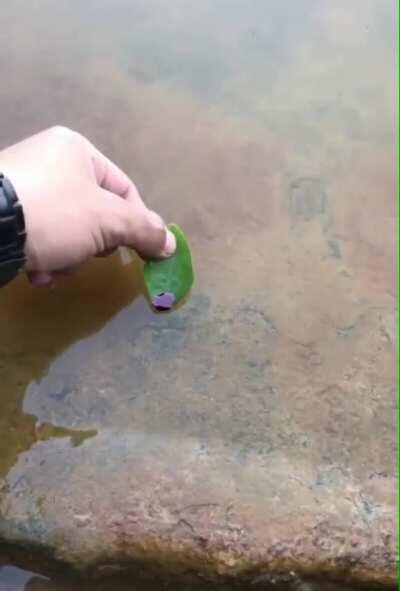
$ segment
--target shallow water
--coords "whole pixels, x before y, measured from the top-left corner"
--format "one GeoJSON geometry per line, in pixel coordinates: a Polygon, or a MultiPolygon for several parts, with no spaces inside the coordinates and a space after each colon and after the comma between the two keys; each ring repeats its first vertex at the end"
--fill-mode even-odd
{"type": "MultiPolygon", "coordinates": [[[[120,581],[106,581],[94,583],[89,583],[65,581],[51,581],[46,578],[27,571],[22,571],[13,567],[0,568],[0,591],[78,591],[122,591],[158,591],[162,590],[167,591],[214,591],[250,591],[250,588],[241,588],[225,585],[216,587],[210,586],[195,587],[191,584],[176,586],[176,584],[162,584],[154,582],[144,582],[136,583],[120,581]]],[[[320,584],[312,582],[307,582],[299,589],[306,591],[352,591],[349,587],[330,583],[320,584]]],[[[285,587],[274,586],[275,591],[286,591],[285,587]]],[[[252,591],[257,587],[251,586],[252,591]]]]}
{"type": "MultiPolygon", "coordinates": [[[[238,461],[279,448],[301,450],[312,442],[320,422],[309,414],[320,402],[311,395],[307,405],[296,403],[295,391],[310,380],[319,391],[340,373],[355,350],[361,357],[368,341],[359,334],[380,332],[392,343],[394,280],[394,2],[390,0],[281,1],[251,0],[175,0],[172,4],[161,0],[37,1],[3,0],[0,65],[5,83],[0,89],[1,146],[58,122],[83,132],[132,176],[146,200],[168,220],[179,222],[190,236],[196,260],[197,282],[191,301],[179,313],[160,317],[152,314],[144,297],[140,262],[123,265],[119,257],[95,261],[75,277],[64,280],[52,291],[34,291],[23,277],[0,292],[0,430],[1,434],[0,477],[5,478],[24,453],[58,438],[69,441],[72,449],[112,429],[161,437],[196,438],[211,444],[217,441],[235,450],[238,461]],[[272,427],[289,412],[290,420],[276,434],[272,427]],[[252,395],[243,400],[243,388],[252,395]]],[[[372,460],[378,471],[391,465],[385,449],[372,460]]],[[[24,582],[9,583],[0,570],[0,589],[24,589],[24,582]]],[[[389,418],[393,409],[380,400],[373,412],[389,418]]],[[[354,458],[363,457],[363,441],[351,448],[354,458]]],[[[327,434],[325,454],[329,454],[336,436],[327,434]]],[[[390,378],[391,364],[376,369],[390,378]]],[[[349,424],[341,435],[347,437],[358,426],[349,424]]],[[[25,589],[43,589],[38,581],[25,589]]]]}

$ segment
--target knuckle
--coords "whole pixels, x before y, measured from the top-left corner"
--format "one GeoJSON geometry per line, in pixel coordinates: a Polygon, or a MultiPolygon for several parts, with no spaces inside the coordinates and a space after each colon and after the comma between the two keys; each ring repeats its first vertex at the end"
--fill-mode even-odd
{"type": "Polygon", "coordinates": [[[146,230],[155,232],[156,233],[163,233],[165,229],[164,223],[159,215],[155,212],[149,209],[145,218],[145,222],[146,230]]]}
{"type": "Polygon", "coordinates": [[[61,125],[56,125],[48,130],[48,134],[51,139],[64,144],[73,144],[82,142],[82,136],[77,132],[65,126],[61,125]]]}
{"type": "Polygon", "coordinates": [[[48,130],[48,133],[54,137],[61,138],[67,138],[74,134],[74,131],[67,127],[62,125],[55,125],[48,130]]]}

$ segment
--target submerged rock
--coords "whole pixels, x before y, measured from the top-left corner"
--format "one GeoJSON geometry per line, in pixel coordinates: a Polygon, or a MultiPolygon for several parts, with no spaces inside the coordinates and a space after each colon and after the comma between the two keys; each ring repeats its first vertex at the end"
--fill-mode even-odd
{"type": "MultiPolygon", "coordinates": [[[[211,306],[207,298],[195,295],[185,308],[173,316],[149,316],[132,344],[122,328],[110,349],[106,344],[113,327],[86,345],[84,358],[75,355],[73,346],[26,395],[25,407],[62,425],[67,408],[74,409],[74,429],[96,428],[91,434],[78,440],[68,431],[49,438],[38,437],[3,477],[0,492],[0,558],[49,573],[64,571],[92,578],[115,574],[172,577],[181,580],[237,581],[261,585],[273,581],[295,586],[309,578],[385,584],[395,584],[394,485],[389,448],[391,437],[391,400],[382,368],[370,363],[382,342],[379,331],[380,313],[372,312],[357,322],[358,340],[351,333],[345,339],[333,329],[330,338],[339,348],[361,346],[365,357],[343,358],[343,377],[332,384],[329,345],[300,343],[282,336],[279,319],[274,318],[274,331],[265,328],[269,312],[255,303],[240,305],[232,312],[211,306]],[[51,395],[61,366],[78,375],[67,401],[51,395]],[[232,365],[225,344],[234,334],[241,361],[232,365]],[[103,395],[109,404],[103,413],[103,395]],[[110,376],[110,367],[120,369],[110,376]],[[167,350],[171,339],[173,355],[167,350]],[[281,362],[284,348],[287,361],[281,362]]],[[[389,347],[380,359],[389,361],[389,347]]],[[[147,309],[143,300],[138,309],[147,309]]]]}

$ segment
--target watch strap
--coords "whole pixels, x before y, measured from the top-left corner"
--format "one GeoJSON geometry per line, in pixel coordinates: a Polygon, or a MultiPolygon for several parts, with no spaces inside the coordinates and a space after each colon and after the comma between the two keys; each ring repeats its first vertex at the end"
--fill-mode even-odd
{"type": "Polygon", "coordinates": [[[24,250],[26,239],[26,233],[24,216],[22,206],[19,201],[15,190],[9,179],[0,172],[0,287],[2,287],[14,278],[23,267],[26,261],[24,250]]]}

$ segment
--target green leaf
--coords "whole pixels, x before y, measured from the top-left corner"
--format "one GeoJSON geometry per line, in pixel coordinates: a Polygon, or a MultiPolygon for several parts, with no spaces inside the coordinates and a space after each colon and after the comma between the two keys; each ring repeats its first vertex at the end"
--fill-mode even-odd
{"type": "Polygon", "coordinates": [[[194,275],[191,251],[187,240],[183,232],[178,226],[171,224],[168,229],[175,235],[177,245],[176,251],[172,257],[166,259],[149,261],[144,265],[144,279],[151,302],[154,307],[159,310],[168,310],[180,303],[188,294],[194,282],[194,275]]]}

